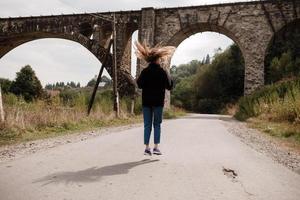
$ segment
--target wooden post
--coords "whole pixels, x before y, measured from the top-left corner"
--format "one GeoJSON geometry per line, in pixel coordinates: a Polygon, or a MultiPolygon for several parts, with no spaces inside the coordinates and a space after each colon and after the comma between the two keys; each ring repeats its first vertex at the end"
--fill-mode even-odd
{"type": "Polygon", "coordinates": [[[0,122],[4,122],[4,115],[3,104],[2,97],[1,88],[1,84],[0,86],[0,122]]]}
{"type": "Polygon", "coordinates": [[[132,98],[131,101],[131,115],[134,115],[134,108],[135,102],[135,98],[132,98]]]}
{"type": "Polygon", "coordinates": [[[112,43],[112,40],[110,40],[107,48],[105,57],[99,72],[96,83],[94,87],[94,89],[91,97],[89,103],[88,107],[88,111],[87,114],[89,115],[95,98],[98,87],[102,77],[103,71],[107,64],[108,57],[112,43]]]}
{"type": "Polygon", "coordinates": [[[113,38],[114,42],[113,49],[113,83],[114,101],[114,109],[116,113],[116,117],[120,117],[119,97],[119,95],[117,87],[117,61],[116,57],[117,49],[116,45],[117,41],[116,36],[116,17],[114,12],[113,17],[113,38]]]}

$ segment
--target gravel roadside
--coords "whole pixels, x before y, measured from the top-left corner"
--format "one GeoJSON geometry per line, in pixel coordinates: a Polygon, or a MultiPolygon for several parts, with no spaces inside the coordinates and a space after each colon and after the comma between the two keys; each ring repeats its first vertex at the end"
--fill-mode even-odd
{"type": "Polygon", "coordinates": [[[247,123],[238,121],[233,119],[229,119],[222,121],[227,128],[229,132],[236,136],[244,143],[257,151],[266,155],[271,158],[275,161],[285,166],[295,172],[300,174],[300,152],[293,148],[286,146],[283,142],[276,138],[270,136],[255,129],[247,127],[247,123]]]}

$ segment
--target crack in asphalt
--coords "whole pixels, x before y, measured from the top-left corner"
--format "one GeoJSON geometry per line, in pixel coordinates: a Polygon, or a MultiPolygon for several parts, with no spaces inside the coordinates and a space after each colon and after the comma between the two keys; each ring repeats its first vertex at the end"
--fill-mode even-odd
{"type": "Polygon", "coordinates": [[[225,168],[224,165],[222,170],[225,176],[226,176],[234,183],[239,183],[243,189],[245,193],[249,196],[255,196],[255,195],[247,191],[247,190],[244,185],[241,181],[237,179],[238,175],[236,171],[232,169],[228,168],[225,168]]]}

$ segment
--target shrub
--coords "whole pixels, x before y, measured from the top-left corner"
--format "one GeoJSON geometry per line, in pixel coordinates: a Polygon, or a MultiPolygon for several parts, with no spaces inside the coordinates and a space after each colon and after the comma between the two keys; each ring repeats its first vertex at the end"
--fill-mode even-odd
{"type": "Polygon", "coordinates": [[[236,112],[235,117],[240,120],[245,120],[251,117],[256,117],[261,116],[268,117],[269,120],[276,121],[283,121],[296,123],[300,124],[300,78],[292,80],[278,83],[266,86],[258,91],[249,96],[242,97],[239,101],[237,114],[236,112]]]}
{"type": "Polygon", "coordinates": [[[43,94],[43,89],[41,84],[39,80],[36,76],[35,73],[29,65],[27,65],[21,69],[19,73],[18,71],[17,74],[15,81],[12,82],[10,90],[13,93],[19,96],[23,96],[26,101],[31,101],[35,99],[40,98],[43,94]]]}

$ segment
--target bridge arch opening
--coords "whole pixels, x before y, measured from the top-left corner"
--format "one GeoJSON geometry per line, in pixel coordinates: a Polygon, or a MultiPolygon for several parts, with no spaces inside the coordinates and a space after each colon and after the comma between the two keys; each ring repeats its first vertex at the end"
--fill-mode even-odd
{"type": "Polygon", "coordinates": [[[132,77],[134,77],[135,79],[136,75],[137,63],[137,58],[135,54],[134,43],[136,41],[138,41],[138,36],[139,32],[140,31],[136,30],[132,33],[131,40],[131,73],[132,77]]]}
{"type": "Polygon", "coordinates": [[[300,18],[285,25],[278,30],[272,37],[266,50],[265,57],[265,79],[267,84],[273,83],[283,78],[290,78],[293,76],[300,76],[300,18]]]}
{"type": "Polygon", "coordinates": [[[179,33],[172,38],[169,44],[177,47],[175,52],[170,61],[171,65],[170,69],[173,74],[175,81],[175,87],[171,94],[171,104],[196,112],[205,113],[219,113],[224,109],[227,104],[235,103],[244,93],[244,88],[245,66],[243,54],[237,43],[232,39],[224,34],[208,31],[197,31],[193,30],[190,32],[183,32],[179,33]],[[182,69],[187,66],[186,70],[182,69]]]}
{"type": "Polygon", "coordinates": [[[208,32],[212,32],[221,34],[227,37],[237,44],[241,51],[242,52],[244,52],[244,50],[243,46],[239,40],[238,40],[237,36],[230,31],[225,28],[221,26],[217,26],[212,24],[201,23],[199,24],[194,24],[184,28],[177,32],[168,40],[167,45],[175,46],[176,47],[180,45],[184,40],[195,34],[199,33],[208,32]]]}
{"type": "MultiPolygon", "coordinates": [[[[26,38],[9,50],[0,60],[0,73],[1,78],[5,78],[14,79],[16,72],[26,65],[31,65],[34,70],[35,70],[38,77],[41,81],[43,86],[49,83],[66,82],[74,81],[79,82],[81,86],[85,86],[96,75],[97,75],[101,66],[101,62],[97,59],[95,55],[79,43],[68,39],[53,38],[31,39],[30,41],[26,38]]],[[[110,78],[108,72],[104,68],[104,75],[110,78]]]]}

